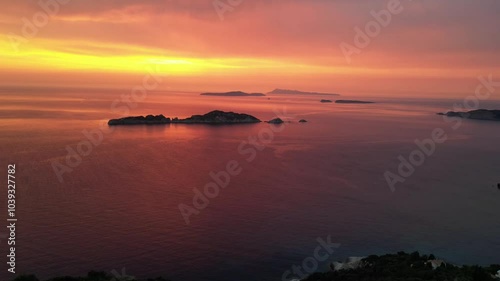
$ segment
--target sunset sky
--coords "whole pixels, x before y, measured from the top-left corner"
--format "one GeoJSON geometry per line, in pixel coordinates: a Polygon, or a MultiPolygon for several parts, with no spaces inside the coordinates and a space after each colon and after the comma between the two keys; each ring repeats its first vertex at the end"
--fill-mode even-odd
{"type": "Polygon", "coordinates": [[[353,55],[350,65],[346,60],[339,46],[343,42],[354,45],[355,27],[364,28],[373,18],[370,12],[386,9],[390,0],[244,0],[224,13],[222,19],[214,6],[214,0],[98,0],[64,0],[50,16],[48,22],[38,26],[36,31],[25,27],[28,19],[32,24],[38,13],[47,14],[37,0],[3,1],[0,16],[0,87],[25,86],[86,87],[96,88],[105,87],[122,88],[139,83],[142,77],[157,65],[165,78],[161,89],[194,91],[219,90],[269,91],[275,88],[283,88],[348,93],[419,95],[456,95],[473,91],[477,76],[492,74],[496,78],[500,73],[500,0],[469,1],[463,0],[401,0],[402,13],[392,15],[392,19],[360,54],[353,55]]]}

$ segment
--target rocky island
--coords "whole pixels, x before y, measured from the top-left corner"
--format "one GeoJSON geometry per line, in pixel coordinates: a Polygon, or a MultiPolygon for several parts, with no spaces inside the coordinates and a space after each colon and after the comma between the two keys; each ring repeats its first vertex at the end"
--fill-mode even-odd
{"type": "Polygon", "coordinates": [[[442,115],[450,117],[458,117],[468,119],[479,120],[500,121],[500,110],[495,110],[477,109],[479,110],[474,110],[466,112],[455,112],[451,111],[446,113],[438,113],[438,115],[442,115]]]}
{"type": "Polygon", "coordinates": [[[371,104],[375,102],[368,101],[352,100],[336,100],[335,103],[340,104],[371,104]]]}
{"type": "Polygon", "coordinates": [[[199,95],[210,96],[223,96],[236,97],[245,96],[243,97],[250,96],[265,96],[265,94],[261,93],[248,93],[240,91],[231,91],[231,92],[213,93],[202,93],[199,95]]]}
{"type": "Polygon", "coordinates": [[[339,94],[329,93],[308,92],[307,92],[295,90],[281,89],[276,89],[272,91],[267,94],[279,94],[298,95],[323,95],[336,96],[340,96],[339,94]]]}
{"type": "Polygon", "coordinates": [[[126,117],[118,119],[112,119],[108,121],[108,125],[133,125],[154,124],[166,124],[171,123],[171,119],[164,116],[160,114],[160,115],[153,116],[155,115],[140,116],[130,117],[126,117]]]}
{"type": "Polygon", "coordinates": [[[274,119],[273,119],[269,121],[267,121],[267,123],[272,124],[281,124],[285,122],[280,118],[276,118],[274,119]]]}
{"type": "Polygon", "coordinates": [[[231,112],[227,112],[216,110],[203,115],[194,115],[188,118],[184,119],[173,118],[173,119],[161,115],[153,116],[155,115],[128,117],[117,119],[112,119],[108,121],[108,125],[112,126],[119,125],[148,125],[171,124],[179,123],[190,124],[226,124],[259,123],[262,121],[252,115],[231,112]]]}
{"type": "Polygon", "coordinates": [[[195,124],[199,123],[210,124],[222,124],[245,123],[258,123],[262,121],[257,118],[247,114],[243,114],[231,112],[227,112],[216,110],[203,115],[194,115],[186,119],[182,119],[172,120],[172,123],[184,123],[195,124]]]}

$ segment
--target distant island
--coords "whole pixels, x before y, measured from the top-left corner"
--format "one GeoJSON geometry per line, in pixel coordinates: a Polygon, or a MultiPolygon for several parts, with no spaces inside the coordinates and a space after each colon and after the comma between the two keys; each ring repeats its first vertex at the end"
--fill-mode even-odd
{"type": "Polygon", "coordinates": [[[241,123],[258,123],[262,121],[251,115],[231,112],[227,112],[216,110],[203,115],[194,115],[188,118],[184,119],[173,119],[171,123],[186,123],[195,124],[199,123],[212,124],[218,124],[241,123]]]}
{"type": "Polygon", "coordinates": [[[273,119],[269,121],[267,121],[267,123],[272,124],[281,124],[285,122],[280,118],[276,118],[274,119],[273,119]]]}
{"type": "Polygon", "coordinates": [[[500,110],[495,110],[477,109],[479,110],[475,110],[466,112],[455,112],[451,111],[446,113],[438,113],[438,115],[442,115],[450,117],[458,117],[467,119],[482,120],[496,121],[500,121],[500,110]]]}
{"type": "Polygon", "coordinates": [[[335,103],[342,104],[371,104],[375,102],[369,101],[352,100],[336,100],[335,103]]]}
{"type": "Polygon", "coordinates": [[[230,92],[212,93],[202,93],[199,95],[210,96],[232,96],[230,97],[237,96],[237,97],[244,96],[266,96],[265,94],[261,93],[248,93],[240,91],[232,91],[230,92]]]}
{"type": "Polygon", "coordinates": [[[319,101],[322,103],[331,103],[334,101],[330,100],[323,99],[319,101]]]}
{"type": "Polygon", "coordinates": [[[112,119],[108,121],[108,125],[112,126],[121,125],[151,125],[183,123],[184,124],[227,124],[258,123],[262,121],[252,115],[231,112],[227,112],[216,110],[203,115],[194,115],[186,119],[168,118],[163,115],[153,115],[129,117],[126,117],[118,119],[112,119]]]}
{"type": "Polygon", "coordinates": [[[272,91],[267,94],[279,94],[298,95],[323,95],[336,96],[340,96],[339,94],[329,93],[308,92],[307,92],[295,90],[281,89],[276,89],[272,91]]]}
{"type": "Polygon", "coordinates": [[[118,119],[112,119],[108,121],[108,125],[112,126],[117,125],[129,125],[158,124],[167,124],[171,123],[172,120],[162,115],[148,115],[146,116],[140,116],[126,117],[118,119]]]}

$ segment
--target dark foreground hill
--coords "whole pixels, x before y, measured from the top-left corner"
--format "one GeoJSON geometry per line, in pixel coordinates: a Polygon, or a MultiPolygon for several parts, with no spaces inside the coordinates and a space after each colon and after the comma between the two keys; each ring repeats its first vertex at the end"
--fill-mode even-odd
{"type": "MultiPolygon", "coordinates": [[[[380,256],[373,255],[363,259],[355,269],[339,270],[334,270],[332,265],[332,271],[312,274],[304,281],[425,281],[487,281],[500,280],[500,265],[491,265],[486,267],[474,266],[457,266],[438,260],[432,255],[421,255],[417,252],[409,254],[400,251],[399,253],[380,256]]],[[[85,277],[60,277],[44,280],[39,280],[33,275],[26,275],[18,277],[12,281],[118,281],[118,278],[104,272],[96,272],[92,271],[85,277]]],[[[171,281],[161,277],[149,279],[136,279],[132,277],[128,277],[120,276],[120,281],[124,280],[129,281],[171,281]]],[[[239,280],[238,276],[234,276],[234,280],[239,280]]]]}
{"type": "Polygon", "coordinates": [[[358,268],[354,269],[334,271],[334,270],[324,273],[315,273],[304,280],[309,281],[392,281],[421,281],[425,280],[432,281],[485,281],[500,280],[499,276],[500,265],[492,265],[487,267],[473,266],[456,266],[440,260],[436,260],[434,256],[421,255],[417,252],[410,254],[399,252],[400,253],[380,256],[373,255],[363,259],[361,264],[358,268]]]}

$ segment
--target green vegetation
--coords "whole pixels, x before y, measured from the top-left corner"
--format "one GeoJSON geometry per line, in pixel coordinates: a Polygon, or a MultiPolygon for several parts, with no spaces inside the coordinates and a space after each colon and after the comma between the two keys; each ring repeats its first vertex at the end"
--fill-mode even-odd
{"type": "Polygon", "coordinates": [[[400,253],[380,256],[373,255],[364,259],[366,266],[356,269],[322,273],[316,273],[308,277],[305,281],[403,281],[419,281],[423,280],[448,281],[482,281],[497,280],[494,276],[500,268],[500,265],[492,265],[488,267],[472,266],[464,266],[460,267],[449,264],[444,264],[434,270],[427,261],[436,258],[432,255],[421,255],[417,252],[410,254],[399,252],[400,253]]]}
{"type": "MultiPolygon", "coordinates": [[[[67,276],[63,277],[58,277],[50,279],[44,281],[170,281],[161,277],[151,279],[143,279],[145,280],[134,279],[130,277],[115,277],[104,272],[100,272],[90,271],[86,277],[71,277],[67,276]]],[[[32,275],[21,275],[12,281],[41,281],[36,276],[32,275]]]]}

